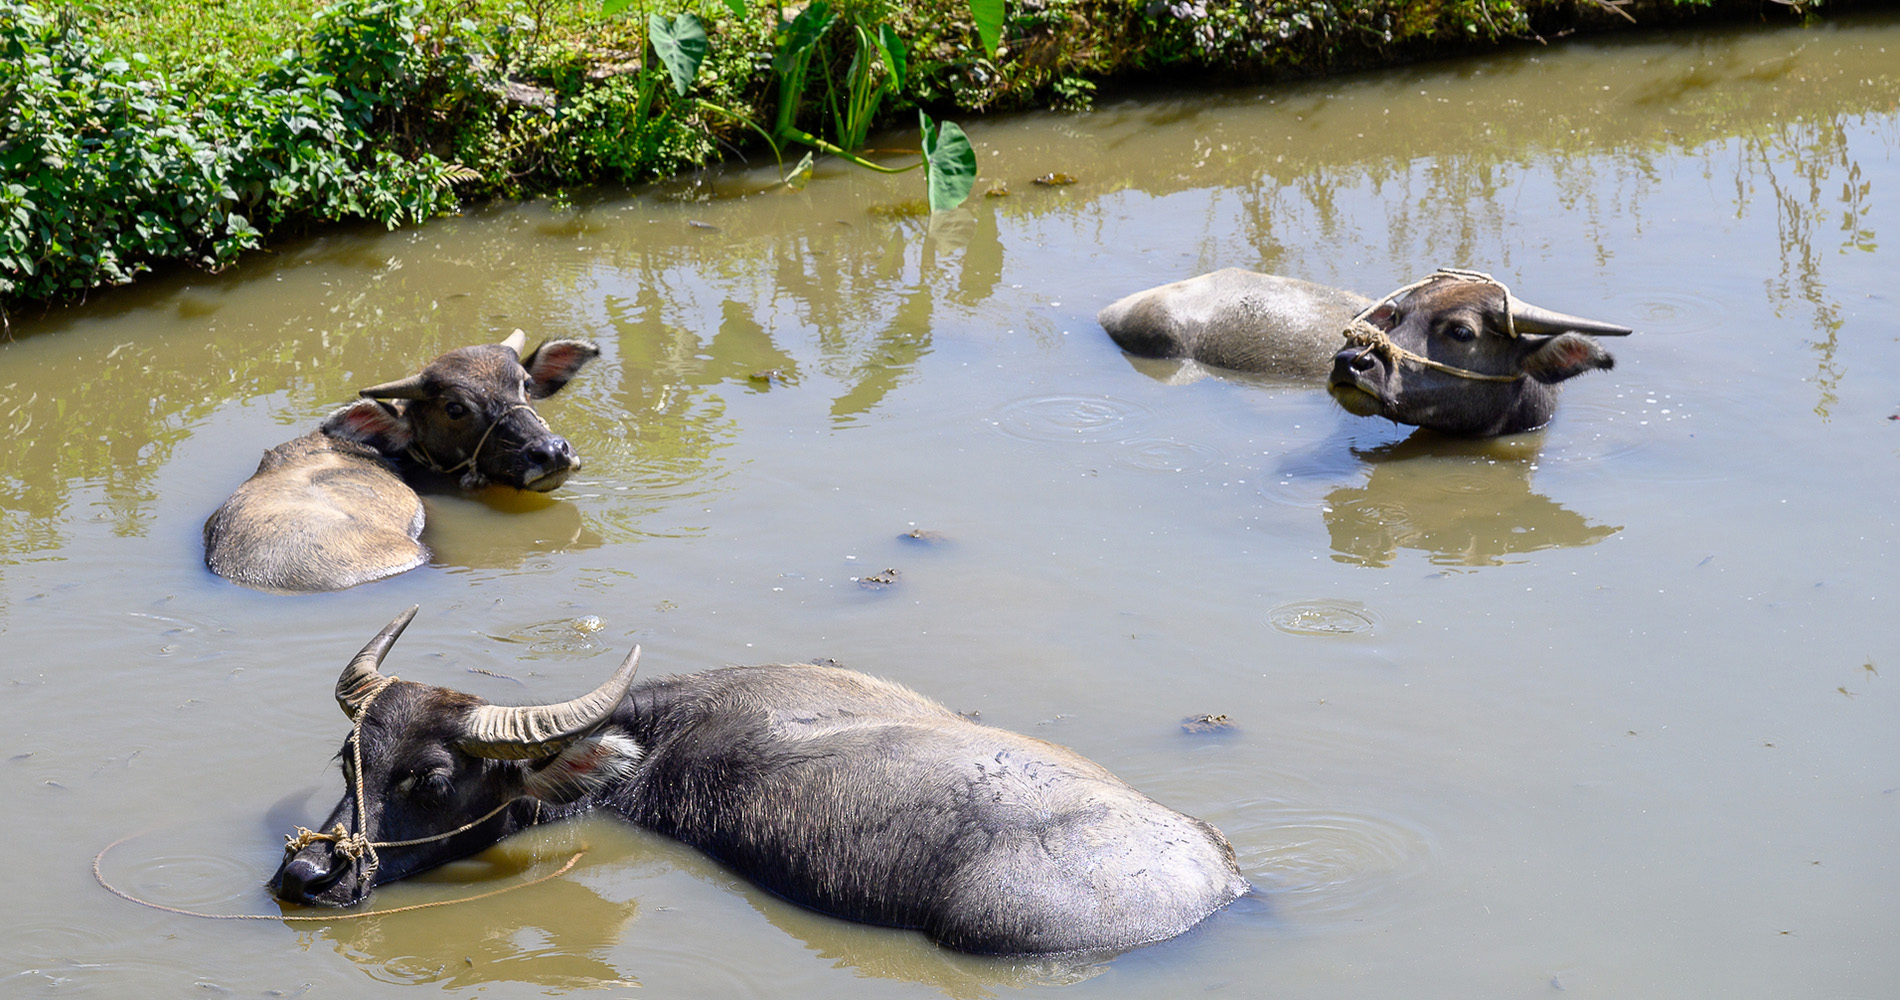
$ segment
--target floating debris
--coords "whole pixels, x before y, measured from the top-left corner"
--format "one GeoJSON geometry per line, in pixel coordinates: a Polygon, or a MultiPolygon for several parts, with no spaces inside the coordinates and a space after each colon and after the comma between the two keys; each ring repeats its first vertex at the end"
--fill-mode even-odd
{"type": "Polygon", "coordinates": [[[1002,181],[995,181],[985,192],[985,198],[996,198],[1009,196],[1010,192],[1006,182],[1002,181]]]}
{"type": "Polygon", "coordinates": [[[902,533],[898,536],[899,540],[930,546],[935,546],[945,544],[950,540],[948,536],[941,532],[920,528],[913,528],[912,530],[902,533]]]}
{"type": "Polygon", "coordinates": [[[856,578],[860,588],[875,590],[884,589],[897,584],[902,573],[894,568],[887,568],[881,572],[856,578]]]}
{"type": "MultiPolygon", "coordinates": [[[[529,624],[506,634],[488,634],[487,638],[494,641],[528,646],[533,654],[579,654],[604,648],[603,643],[594,635],[604,629],[605,624],[598,616],[586,615],[577,617],[551,620],[529,624]]],[[[513,680],[505,675],[494,675],[513,680]]]]}
{"type": "Polygon", "coordinates": [[[1045,186],[1062,186],[1071,185],[1077,182],[1077,178],[1072,175],[1061,172],[1051,172],[1033,180],[1034,184],[1045,186]]]}
{"type": "Polygon", "coordinates": [[[1181,723],[1182,732],[1197,734],[1224,732],[1233,730],[1234,726],[1226,714],[1206,714],[1184,718],[1181,723]]]}

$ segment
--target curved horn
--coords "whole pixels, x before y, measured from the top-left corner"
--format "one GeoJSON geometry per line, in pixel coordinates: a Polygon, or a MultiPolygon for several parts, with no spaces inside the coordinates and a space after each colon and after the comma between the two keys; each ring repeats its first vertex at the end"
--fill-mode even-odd
{"type": "Polygon", "coordinates": [[[1576,317],[1535,306],[1512,297],[1512,321],[1520,332],[1539,334],[1558,334],[1568,331],[1601,336],[1621,336],[1633,334],[1633,330],[1628,327],[1576,317]]]}
{"type": "Polygon", "coordinates": [[[511,349],[520,357],[525,355],[526,335],[524,330],[517,328],[500,344],[511,349]]]}
{"type": "Polygon", "coordinates": [[[389,398],[420,399],[426,398],[427,394],[425,390],[423,375],[419,372],[406,378],[385,383],[359,390],[359,396],[366,398],[384,399],[389,398]]]}
{"type": "Polygon", "coordinates": [[[337,683],[335,694],[338,703],[347,717],[354,720],[368,695],[386,680],[379,670],[380,664],[396,640],[417,614],[420,606],[413,605],[389,622],[345,667],[337,683]]]}
{"type": "Polygon", "coordinates": [[[623,699],[636,671],[641,649],[636,645],[614,675],[591,693],[556,705],[513,707],[479,705],[471,710],[456,745],[472,755],[491,759],[522,760],[549,757],[602,724],[623,699]]]}

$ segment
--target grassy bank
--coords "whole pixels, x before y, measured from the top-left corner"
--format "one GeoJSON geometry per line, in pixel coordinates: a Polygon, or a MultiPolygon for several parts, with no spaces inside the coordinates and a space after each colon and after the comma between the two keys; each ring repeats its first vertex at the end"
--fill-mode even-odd
{"type": "MultiPolygon", "coordinates": [[[[1086,107],[1100,85],[1161,74],[1225,80],[1307,75],[1516,44],[1625,23],[1627,16],[1592,0],[926,0],[871,0],[790,6],[733,0],[659,4],[546,0],[185,0],[143,8],[0,0],[0,319],[26,306],[70,301],[171,262],[220,269],[277,235],[340,219],[371,219],[392,227],[424,220],[474,198],[521,195],[598,182],[632,182],[672,174],[742,147],[780,157],[789,170],[802,153],[848,154],[874,124],[916,120],[916,107],[951,116],[1023,106],[1086,107]]],[[[1646,23],[1735,12],[1690,0],[1642,0],[1624,9],[1646,23]]],[[[1793,9],[1767,3],[1755,16],[1800,17],[1793,9]]]]}

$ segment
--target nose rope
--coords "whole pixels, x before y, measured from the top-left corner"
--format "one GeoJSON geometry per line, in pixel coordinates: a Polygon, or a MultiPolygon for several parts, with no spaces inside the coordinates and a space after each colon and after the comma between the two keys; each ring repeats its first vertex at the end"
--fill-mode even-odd
{"type": "Polygon", "coordinates": [[[413,443],[405,450],[408,457],[434,472],[445,475],[451,475],[466,469],[472,469],[487,441],[494,431],[509,415],[518,410],[528,410],[543,429],[552,430],[531,404],[520,403],[514,405],[499,418],[489,424],[471,454],[460,463],[446,468],[433,458],[420,443],[413,443]]]}
{"type": "Polygon", "coordinates": [[[1415,353],[1393,342],[1386,332],[1368,322],[1368,317],[1379,308],[1435,281],[1448,279],[1492,284],[1505,296],[1505,322],[1507,335],[1515,339],[1517,335],[1511,311],[1512,298],[1508,287],[1488,274],[1472,270],[1441,267],[1430,276],[1397,289],[1375,301],[1351,319],[1342,333],[1348,346],[1361,348],[1354,361],[1374,351],[1386,358],[1389,366],[1405,361],[1458,377],[1474,380],[1498,382],[1517,382],[1527,377],[1523,372],[1510,375],[1486,374],[1445,364],[1415,353]]]}
{"type": "Polygon", "coordinates": [[[377,844],[368,839],[365,785],[362,766],[362,729],[370,707],[378,696],[399,679],[391,674],[368,692],[352,718],[352,766],[351,773],[359,832],[353,834],[340,822],[329,832],[317,832],[298,825],[295,833],[286,837],[286,859],[315,841],[326,840],[332,842],[337,853],[342,854],[353,866],[365,855],[370,860],[362,876],[364,883],[371,883],[381,864],[376,850],[377,844]]]}

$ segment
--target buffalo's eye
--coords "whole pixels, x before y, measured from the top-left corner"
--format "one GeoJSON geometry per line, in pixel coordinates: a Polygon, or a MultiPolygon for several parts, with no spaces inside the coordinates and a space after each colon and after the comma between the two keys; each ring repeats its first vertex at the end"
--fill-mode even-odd
{"type": "Polygon", "coordinates": [[[461,402],[451,400],[444,405],[444,411],[446,415],[452,419],[461,419],[468,415],[469,411],[468,407],[461,402]]]}
{"type": "Polygon", "coordinates": [[[452,787],[450,776],[444,772],[436,771],[423,774],[416,774],[405,777],[398,785],[398,793],[426,803],[439,803],[447,800],[452,787]]]}
{"type": "Polygon", "coordinates": [[[1476,335],[1474,330],[1468,325],[1463,323],[1454,323],[1447,326],[1444,331],[1447,336],[1456,341],[1463,342],[1468,342],[1474,339],[1476,335]]]}

